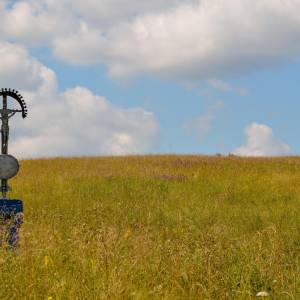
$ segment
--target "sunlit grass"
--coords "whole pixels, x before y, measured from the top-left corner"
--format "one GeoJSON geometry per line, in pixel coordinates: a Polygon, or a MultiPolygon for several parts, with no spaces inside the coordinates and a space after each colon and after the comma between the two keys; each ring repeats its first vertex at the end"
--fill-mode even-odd
{"type": "Polygon", "coordinates": [[[20,250],[15,254],[2,248],[0,255],[0,299],[253,299],[258,292],[266,291],[274,299],[300,299],[300,158],[253,159],[189,156],[149,156],[142,157],[54,159],[21,161],[21,172],[10,182],[15,191],[9,196],[24,199],[26,223],[22,226],[20,250]]]}

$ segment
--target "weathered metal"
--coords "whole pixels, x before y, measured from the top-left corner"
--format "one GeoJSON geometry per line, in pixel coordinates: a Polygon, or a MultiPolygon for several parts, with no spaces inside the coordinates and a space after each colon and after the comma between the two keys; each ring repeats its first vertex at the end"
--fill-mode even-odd
{"type": "MultiPolygon", "coordinates": [[[[2,144],[1,151],[2,155],[8,155],[9,128],[9,119],[17,113],[19,112],[22,113],[22,117],[25,118],[27,115],[27,109],[26,104],[22,96],[16,90],[10,89],[0,89],[0,95],[3,99],[3,106],[0,110],[0,118],[2,122],[1,131],[1,138],[2,144]],[[8,108],[8,97],[9,97],[17,101],[21,109],[12,109],[8,108]]],[[[8,182],[8,178],[1,178],[0,176],[1,182],[1,190],[3,199],[6,199],[9,189],[8,182]]],[[[11,162],[12,160],[6,156],[4,160],[6,160],[9,165],[9,161],[11,162]]],[[[8,176],[3,176],[6,177],[8,176]]]]}
{"type": "Polygon", "coordinates": [[[6,241],[9,247],[14,248],[18,246],[19,236],[19,229],[24,220],[23,211],[23,204],[21,200],[15,200],[7,199],[7,192],[11,190],[8,184],[8,179],[16,176],[19,170],[19,164],[17,159],[11,155],[8,154],[9,128],[9,119],[17,113],[21,113],[24,119],[27,115],[27,108],[24,99],[17,91],[9,89],[0,89],[0,97],[2,97],[3,105],[0,111],[0,118],[2,122],[1,129],[1,140],[0,171],[1,186],[0,189],[2,193],[2,199],[0,199],[0,244],[2,241],[4,232],[6,235],[6,241]],[[8,99],[16,100],[21,109],[13,109],[8,107],[8,99]]]}
{"type": "Polygon", "coordinates": [[[3,179],[8,179],[12,178],[17,175],[17,174],[19,170],[19,164],[17,159],[11,155],[5,154],[1,154],[0,157],[0,178],[3,179]]]}

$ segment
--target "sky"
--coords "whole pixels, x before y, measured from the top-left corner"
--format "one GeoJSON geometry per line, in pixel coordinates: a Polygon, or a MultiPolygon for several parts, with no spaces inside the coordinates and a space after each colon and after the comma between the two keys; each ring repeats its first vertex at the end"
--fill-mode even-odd
{"type": "Polygon", "coordinates": [[[36,0],[18,1],[0,0],[0,77],[1,87],[18,89],[25,98],[28,108],[28,118],[23,120],[19,114],[10,120],[10,132],[9,152],[19,158],[147,154],[232,154],[244,156],[300,155],[300,140],[298,136],[300,105],[300,0],[87,0],[36,0]]]}

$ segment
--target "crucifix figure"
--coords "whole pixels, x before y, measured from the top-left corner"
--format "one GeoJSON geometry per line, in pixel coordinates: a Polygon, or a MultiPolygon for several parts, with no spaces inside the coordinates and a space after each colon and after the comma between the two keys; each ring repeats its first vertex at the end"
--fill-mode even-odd
{"type": "Polygon", "coordinates": [[[21,113],[24,119],[27,115],[27,110],[25,102],[22,97],[17,91],[9,89],[0,89],[0,95],[3,99],[3,105],[0,111],[0,118],[2,122],[1,131],[1,141],[2,143],[0,159],[0,171],[1,187],[2,199],[0,199],[0,243],[2,242],[3,234],[6,234],[6,241],[10,247],[15,248],[18,244],[18,232],[20,227],[23,222],[23,204],[21,200],[13,199],[7,199],[7,193],[11,190],[8,184],[8,179],[16,176],[19,170],[19,164],[17,159],[11,155],[8,154],[9,128],[9,119],[17,113],[21,113]],[[8,99],[11,98],[17,101],[21,109],[12,109],[8,108],[8,99]]]}

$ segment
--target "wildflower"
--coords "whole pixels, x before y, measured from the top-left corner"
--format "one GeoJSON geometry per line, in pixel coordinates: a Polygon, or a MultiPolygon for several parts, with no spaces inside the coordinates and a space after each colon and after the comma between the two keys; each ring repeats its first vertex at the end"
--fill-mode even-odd
{"type": "Polygon", "coordinates": [[[268,297],[269,295],[270,294],[264,291],[257,293],[256,297],[268,297]]]}
{"type": "Polygon", "coordinates": [[[96,273],[97,269],[97,267],[96,262],[92,259],[90,260],[91,264],[91,268],[93,273],[96,273]]]}
{"type": "Polygon", "coordinates": [[[49,256],[46,255],[44,258],[44,265],[47,267],[49,263],[49,256]]]}
{"type": "Polygon", "coordinates": [[[125,232],[124,237],[124,239],[127,240],[131,234],[131,230],[129,229],[125,232]]]}
{"type": "Polygon", "coordinates": [[[46,299],[51,300],[53,300],[53,298],[54,297],[50,296],[46,299]]]}

